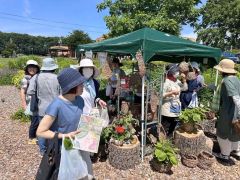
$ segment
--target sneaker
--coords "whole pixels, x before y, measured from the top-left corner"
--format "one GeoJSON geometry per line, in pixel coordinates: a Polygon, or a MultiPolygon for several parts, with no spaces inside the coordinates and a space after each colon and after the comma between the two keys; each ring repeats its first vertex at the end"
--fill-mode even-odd
{"type": "Polygon", "coordinates": [[[230,155],[235,158],[235,159],[240,160],[240,150],[238,151],[232,151],[230,155]]]}
{"type": "Polygon", "coordinates": [[[229,156],[221,154],[222,153],[213,153],[214,156],[218,159],[224,162],[229,162],[230,158],[229,156]]]}
{"type": "Polygon", "coordinates": [[[29,145],[36,145],[37,143],[37,139],[35,138],[33,139],[29,139],[28,142],[29,145]]]}

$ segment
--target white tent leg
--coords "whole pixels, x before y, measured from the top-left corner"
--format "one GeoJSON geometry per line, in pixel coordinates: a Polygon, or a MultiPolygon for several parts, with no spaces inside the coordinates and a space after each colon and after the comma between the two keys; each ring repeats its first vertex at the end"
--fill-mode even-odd
{"type": "Polygon", "coordinates": [[[218,81],[219,71],[217,69],[216,73],[215,84],[216,89],[215,87],[214,91],[214,95],[215,95],[218,83],[218,81]]]}
{"type": "Polygon", "coordinates": [[[145,76],[143,76],[142,79],[142,93],[141,108],[141,156],[143,162],[144,156],[144,92],[145,80],[145,76]]]}

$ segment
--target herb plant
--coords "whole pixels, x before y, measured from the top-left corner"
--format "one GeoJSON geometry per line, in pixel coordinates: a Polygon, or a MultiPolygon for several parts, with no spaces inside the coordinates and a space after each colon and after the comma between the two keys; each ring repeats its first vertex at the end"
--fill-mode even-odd
{"type": "Polygon", "coordinates": [[[160,163],[167,164],[176,165],[178,164],[177,153],[178,149],[174,147],[170,140],[162,140],[155,145],[154,158],[160,163]]]}
{"type": "Polygon", "coordinates": [[[206,118],[206,114],[204,113],[208,112],[204,109],[202,108],[194,108],[192,109],[186,109],[180,113],[179,119],[184,123],[190,123],[194,124],[198,123],[202,121],[206,118]]]}

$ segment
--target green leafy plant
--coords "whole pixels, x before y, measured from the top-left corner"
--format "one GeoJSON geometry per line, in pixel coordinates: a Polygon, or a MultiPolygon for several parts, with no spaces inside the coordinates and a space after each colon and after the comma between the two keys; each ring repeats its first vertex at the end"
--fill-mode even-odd
{"type": "Polygon", "coordinates": [[[23,70],[19,70],[12,78],[12,84],[13,84],[18,88],[20,88],[21,82],[22,78],[23,80],[24,75],[24,71],[23,70]]]}
{"type": "Polygon", "coordinates": [[[203,108],[202,108],[198,107],[200,108],[186,109],[180,113],[179,120],[183,122],[184,123],[190,123],[194,124],[198,123],[202,121],[206,118],[206,114],[204,113],[208,112],[203,108]]]}
{"type": "Polygon", "coordinates": [[[30,56],[23,56],[19,58],[15,59],[9,61],[8,64],[9,69],[14,69],[23,70],[26,65],[26,62],[31,59],[36,61],[40,64],[41,63],[40,58],[40,57],[32,55],[30,56]]]}
{"type": "Polygon", "coordinates": [[[198,92],[198,96],[200,101],[200,104],[204,106],[205,107],[210,107],[210,105],[214,92],[214,91],[208,88],[204,88],[202,89],[198,92]]]}
{"type": "Polygon", "coordinates": [[[20,109],[11,116],[11,119],[15,120],[19,120],[21,122],[29,122],[30,120],[30,116],[29,115],[25,115],[24,111],[22,108],[20,109]]]}
{"type": "Polygon", "coordinates": [[[67,137],[65,137],[64,142],[64,146],[66,150],[70,150],[73,149],[73,145],[71,139],[67,137]]]}
{"type": "Polygon", "coordinates": [[[178,149],[174,147],[174,145],[170,142],[172,141],[166,140],[162,140],[159,142],[155,145],[154,157],[159,163],[166,164],[177,165],[178,163],[177,155],[178,149]]]}
{"type": "Polygon", "coordinates": [[[133,119],[131,114],[128,115],[120,116],[119,119],[113,121],[113,123],[108,127],[103,130],[102,137],[105,141],[106,142],[112,138],[112,139],[120,141],[126,143],[131,143],[132,139],[133,141],[133,136],[135,135],[136,131],[133,126],[136,122],[135,119],[133,119]]]}

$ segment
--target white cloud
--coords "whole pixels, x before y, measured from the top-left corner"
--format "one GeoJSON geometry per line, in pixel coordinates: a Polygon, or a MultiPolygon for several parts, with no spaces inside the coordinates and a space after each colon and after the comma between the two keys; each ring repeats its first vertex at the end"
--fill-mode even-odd
{"type": "Polygon", "coordinates": [[[25,16],[29,16],[31,13],[30,3],[29,0],[24,0],[24,13],[23,11],[24,15],[25,16]]]}

